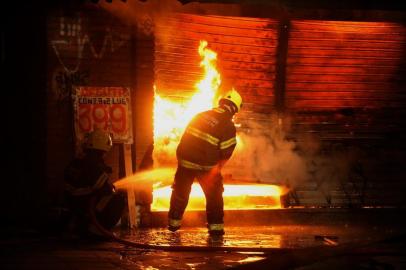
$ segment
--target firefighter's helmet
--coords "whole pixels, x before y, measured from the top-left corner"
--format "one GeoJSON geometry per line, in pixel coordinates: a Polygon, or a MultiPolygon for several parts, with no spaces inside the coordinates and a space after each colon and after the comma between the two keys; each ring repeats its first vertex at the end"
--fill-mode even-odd
{"type": "Polygon", "coordinates": [[[240,94],[233,88],[233,89],[227,92],[221,97],[220,101],[224,99],[227,100],[231,101],[236,107],[237,108],[237,112],[241,110],[242,104],[242,98],[240,94]]]}
{"type": "Polygon", "coordinates": [[[112,139],[109,133],[99,129],[96,129],[90,133],[89,134],[85,142],[85,147],[88,149],[94,149],[101,150],[107,152],[111,149],[112,145],[112,139]]]}

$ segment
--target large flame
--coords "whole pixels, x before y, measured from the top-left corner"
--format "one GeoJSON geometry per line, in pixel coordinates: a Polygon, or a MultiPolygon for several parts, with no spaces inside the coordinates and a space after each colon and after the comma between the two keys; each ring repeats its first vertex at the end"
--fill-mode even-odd
{"type": "MultiPolygon", "coordinates": [[[[153,156],[155,169],[164,166],[176,166],[176,148],[185,129],[190,120],[198,113],[210,109],[217,104],[219,95],[219,87],[221,83],[221,77],[216,67],[217,53],[207,48],[207,41],[201,41],[198,50],[201,60],[200,65],[204,71],[203,78],[195,84],[195,94],[188,99],[184,99],[165,97],[159,95],[159,89],[155,89],[154,110],[154,147],[153,156]]],[[[282,188],[272,185],[244,184],[246,185],[224,185],[225,190],[223,195],[225,204],[225,209],[246,209],[269,208],[280,208],[280,196],[282,193],[282,188]]],[[[170,185],[163,187],[154,187],[152,210],[168,210],[171,191],[170,185]]],[[[192,210],[205,209],[204,194],[199,185],[193,184],[188,206],[187,210],[192,210]]],[[[237,141],[241,147],[241,142],[237,135],[237,141]]],[[[186,92],[190,89],[182,89],[186,92]]]]}
{"type": "Polygon", "coordinates": [[[175,151],[181,136],[189,121],[198,113],[212,108],[217,102],[217,95],[218,89],[221,83],[221,77],[216,67],[217,53],[207,48],[207,41],[201,41],[198,50],[199,55],[202,59],[200,65],[204,71],[203,79],[198,82],[195,86],[196,90],[194,95],[188,100],[177,100],[173,98],[161,97],[159,94],[159,90],[155,89],[154,112],[154,165],[158,167],[176,162],[175,151]]]}

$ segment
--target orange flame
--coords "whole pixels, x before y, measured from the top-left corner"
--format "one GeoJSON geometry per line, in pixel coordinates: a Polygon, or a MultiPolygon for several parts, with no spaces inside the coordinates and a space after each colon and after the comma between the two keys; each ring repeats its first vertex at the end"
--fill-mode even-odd
{"type": "MultiPolygon", "coordinates": [[[[216,67],[217,53],[207,48],[207,41],[201,41],[198,50],[201,60],[200,65],[204,71],[204,76],[195,86],[196,90],[194,95],[188,100],[163,97],[159,95],[159,91],[155,88],[154,111],[154,149],[153,153],[154,167],[172,166],[176,166],[176,148],[179,142],[181,136],[190,120],[197,114],[203,111],[213,108],[218,102],[218,92],[221,81],[221,76],[216,67]]],[[[272,185],[263,185],[255,184],[253,185],[224,185],[224,191],[223,196],[226,209],[281,208],[280,197],[282,193],[282,188],[272,185]]],[[[169,209],[169,200],[171,193],[171,189],[168,185],[164,187],[154,187],[152,210],[158,211],[169,209]]],[[[192,210],[205,209],[205,203],[204,194],[199,185],[193,184],[192,190],[187,210],[192,210]]],[[[242,144],[239,137],[237,135],[237,141],[240,148],[242,144]]]]}
{"type": "MultiPolygon", "coordinates": [[[[225,184],[223,196],[224,202],[224,209],[227,210],[250,209],[266,209],[281,208],[280,196],[284,193],[283,188],[275,185],[257,184],[247,185],[249,184],[225,184]]],[[[170,186],[167,186],[153,190],[153,202],[151,208],[152,211],[169,211],[171,190],[170,186]]],[[[188,205],[186,210],[205,210],[205,197],[200,185],[195,183],[193,184],[188,205]]]]}
{"type": "Polygon", "coordinates": [[[221,83],[221,77],[216,67],[217,53],[207,48],[207,41],[201,41],[198,52],[202,59],[200,65],[204,71],[203,79],[195,84],[196,92],[188,101],[178,101],[170,98],[162,97],[157,93],[160,92],[155,89],[154,111],[154,164],[158,167],[165,165],[176,163],[175,151],[181,136],[189,121],[198,113],[212,108],[217,103],[216,96],[219,87],[221,83]]]}

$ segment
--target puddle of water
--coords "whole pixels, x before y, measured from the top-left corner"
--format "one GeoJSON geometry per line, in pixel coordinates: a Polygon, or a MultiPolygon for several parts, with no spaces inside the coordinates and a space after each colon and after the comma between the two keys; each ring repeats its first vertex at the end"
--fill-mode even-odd
{"type": "MultiPolygon", "coordinates": [[[[130,235],[126,235],[127,239],[140,243],[171,246],[224,246],[247,247],[299,248],[330,245],[340,245],[346,243],[353,243],[380,238],[389,233],[394,233],[377,228],[356,228],[340,226],[262,226],[240,227],[226,227],[226,234],[216,242],[208,236],[206,227],[186,227],[175,233],[170,232],[163,228],[146,228],[140,229],[130,235]]],[[[218,252],[212,253],[206,252],[176,252],[152,250],[140,252],[135,249],[127,249],[122,256],[136,264],[136,269],[147,270],[163,269],[190,270],[204,270],[221,269],[257,261],[266,258],[265,254],[261,252],[218,252]]]]}
{"type": "Polygon", "coordinates": [[[174,233],[169,231],[165,228],[143,228],[138,230],[130,235],[125,236],[126,239],[140,243],[156,245],[175,246],[213,246],[246,247],[283,248],[302,248],[318,246],[336,246],[346,243],[370,240],[378,237],[382,237],[383,231],[378,232],[367,228],[350,228],[342,226],[262,226],[240,227],[226,227],[226,233],[223,237],[217,238],[208,237],[207,229],[203,227],[186,227],[174,233]]]}
{"type": "Polygon", "coordinates": [[[262,257],[254,256],[252,257],[248,257],[238,261],[238,263],[248,263],[253,262],[264,259],[267,257],[262,257]]]}

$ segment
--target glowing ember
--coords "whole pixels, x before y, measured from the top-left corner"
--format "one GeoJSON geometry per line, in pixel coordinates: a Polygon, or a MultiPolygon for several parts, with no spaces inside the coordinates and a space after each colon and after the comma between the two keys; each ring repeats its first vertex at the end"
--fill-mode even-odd
{"type": "MultiPolygon", "coordinates": [[[[283,193],[283,188],[273,185],[258,184],[246,185],[231,185],[225,184],[223,196],[224,200],[224,210],[251,209],[266,209],[281,208],[280,197],[283,193]]],[[[152,211],[169,211],[171,188],[170,186],[160,188],[153,190],[153,202],[151,208],[152,211]]],[[[199,184],[193,184],[188,205],[186,210],[205,210],[205,199],[204,194],[199,184]]]]}
{"type": "MultiPolygon", "coordinates": [[[[155,167],[159,167],[163,165],[174,164],[176,163],[175,151],[181,136],[186,126],[193,117],[198,113],[212,108],[217,104],[218,98],[216,97],[218,89],[221,83],[220,75],[216,67],[217,54],[213,51],[207,48],[207,41],[201,41],[198,52],[202,59],[200,65],[204,71],[203,79],[195,85],[196,91],[194,95],[187,101],[178,100],[159,96],[159,90],[155,89],[154,112],[154,150],[153,154],[155,167]]],[[[184,89],[186,93],[188,89],[184,89]]]]}

